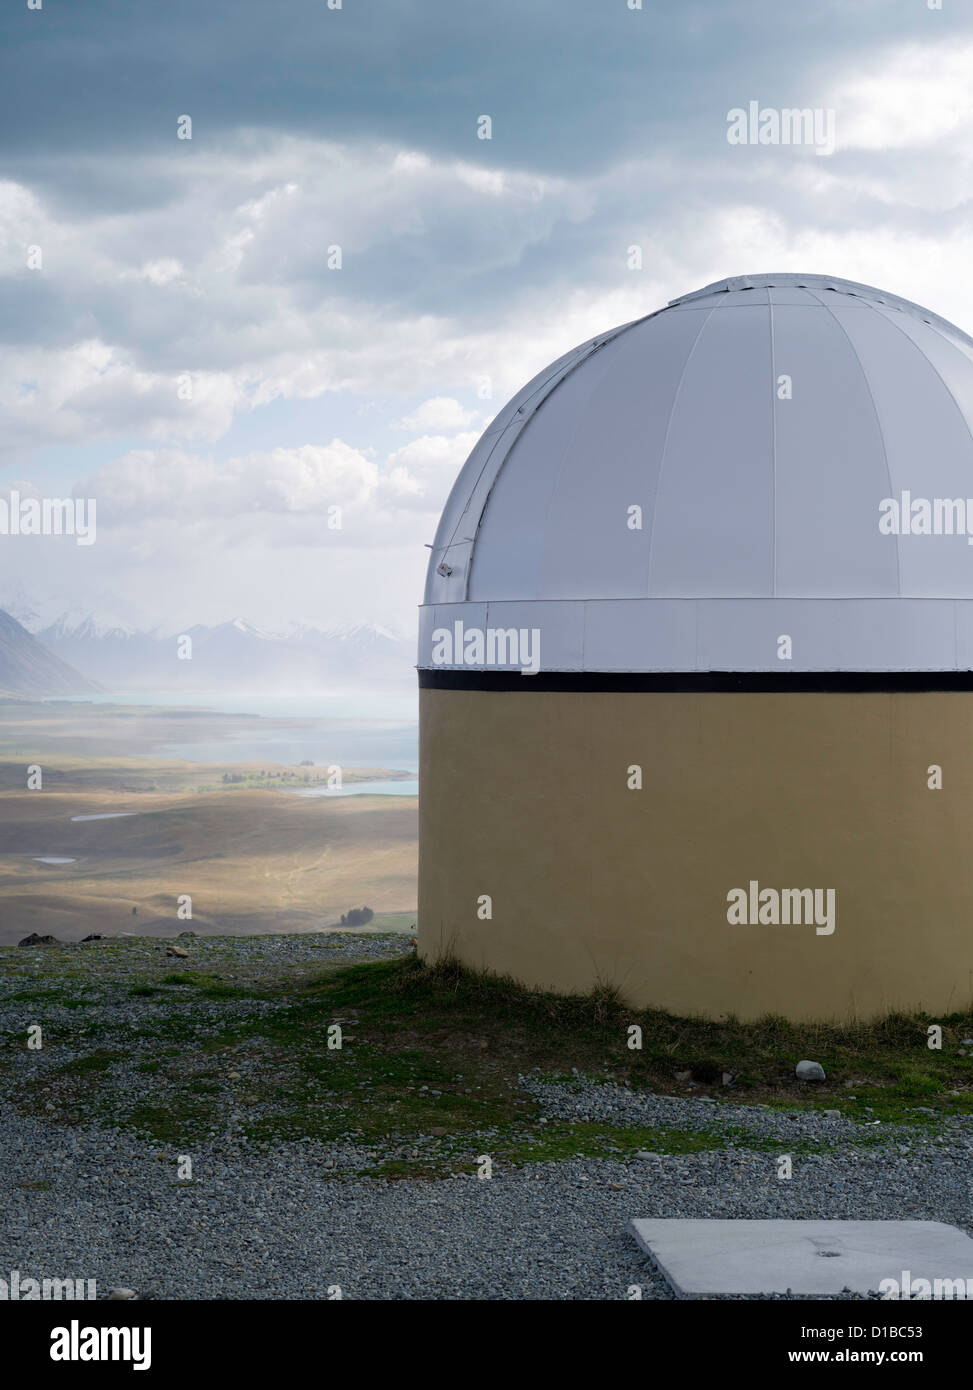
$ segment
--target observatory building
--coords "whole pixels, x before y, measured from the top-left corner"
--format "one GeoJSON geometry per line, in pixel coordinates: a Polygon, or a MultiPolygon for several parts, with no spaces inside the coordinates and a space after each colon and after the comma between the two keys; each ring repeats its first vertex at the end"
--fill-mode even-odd
{"type": "Polygon", "coordinates": [[[493,420],[461,470],[438,525],[420,617],[420,956],[446,955],[558,992],[614,984],[631,1004],[705,1016],[782,1014],[795,1019],[866,1018],[894,1008],[965,1009],[973,987],[973,340],[942,318],[884,291],[822,275],[763,275],[725,279],[591,340],[542,371],[493,420]]]}

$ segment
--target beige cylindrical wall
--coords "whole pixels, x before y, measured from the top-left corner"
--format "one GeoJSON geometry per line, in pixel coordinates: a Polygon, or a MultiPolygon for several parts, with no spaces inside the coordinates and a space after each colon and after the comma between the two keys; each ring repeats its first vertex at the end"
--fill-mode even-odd
{"type": "Polygon", "coordinates": [[[586,991],[599,981],[617,985],[628,1002],[678,1013],[754,1018],[770,1012],[798,1019],[866,1018],[900,1007],[940,1014],[966,1008],[973,997],[973,693],[618,693],[424,689],[420,691],[420,835],[419,952],[425,959],[450,952],[465,962],[559,991],[586,991]],[[820,935],[816,924],[782,925],[728,921],[728,893],[742,888],[749,906],[751,880],[761,889],[834,891],[834,932],[820,935]],[[930,765],[942,767],[942,788],[930,790],[930,765]],[[641,791],[628,786],[635,765],[642,769],[641,791]],[[493,916],[480,918],[477,903],[489,897],[493,916]]]}

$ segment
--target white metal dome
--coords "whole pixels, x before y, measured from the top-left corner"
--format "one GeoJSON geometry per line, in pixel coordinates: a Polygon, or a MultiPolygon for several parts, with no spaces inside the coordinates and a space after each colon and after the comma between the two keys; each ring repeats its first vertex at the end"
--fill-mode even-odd
{"type": "Polygon", "coordinates": [[[780,636],[791,638],[790,671],[969,671],[973,665],[973,340],[937,315],[880,290],[827,276],[767,275],[731,278],[671,302],[665,309],[601,335],[554,362],[507,404],[478,441],[452,489],[435,537],[420,625],[419,668],[465,668],[461,652],[434,655],[433,633],[444,628],[538,629],[541,671],[635,672],[782,671],[780,636]]]}

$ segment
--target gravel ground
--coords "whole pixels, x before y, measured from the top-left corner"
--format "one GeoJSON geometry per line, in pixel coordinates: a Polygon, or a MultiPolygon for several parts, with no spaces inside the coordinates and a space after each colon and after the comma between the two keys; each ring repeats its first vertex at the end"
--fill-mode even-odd
{"type": "Polygon", "coordinates": [[[98,983],[91,966],[96,970],[99,956],[108,957],[111,985],[145,978],[146,967],[163,964],[168,971],[185,966],[208,971],[221,970],[227,980],[268,979],[268,969],[279,969],[280,976],[291,975],[297,965],[345,965],[408,954],[410,936],[400,933],[351,934],[345,931],[232,937],[204,936],[141,937],[124,933],[89,942],[66,942],[51,946],[2,948],[4,979],[45,978],[73,967],[84,971],[86,986],[98,983]],[[191,961],[165,956],[167,946],[190,950],[191,961]]]}
{"type": "MultiPolygon", "coordinates": [[[[102,1297],[113,1285],[133,1288],[145,1299],[324,1298],[333,1285],[350,1299],[626,1299],[635,1285],[648,1300],[672,1296],[625,1228],[630,1217],[929,1219],[952,1222],[973,1235],[973,1122],[956,1118],[937,1125],[870,1127],[812,1112],[653,1095],[577,1077],[566,1081],[529,1073],[520,1082],[551,1120],[587,1120],[619,1126],[717,1132],[727,1147],[699,1153],[637,1157],[623,1145],[617,1158],[576,1158],[508,1168],[498,1160],[488,1181],[474,1176],[389,1180],[348,1175],[375,1163],[375,1150],[308,1140],[258,1148],[225,1131],[192,1146],[192,1179],[178,1177],[179,1152],[124,1131],[66,1127],[55,1118],[19,1114],[0,1098],[0,1151],[4,1159],[0,1222],[0,1277],[95,1278],[102,1297]],[[777,1156],[793,1151],[793,1177],[777,1179],[777,1156]],[[833,1144],[828,1153],[795,1153],[802,1143],[833,1144]],[[748,1137],[773,1144],[763,1152],[746,1148],[748,1137]]],[[[193,966],[211,969],[217,957],[226,980],[244,976],[251,965],[347,962],[405,952],[408,943],[373,937],[318,936],[195,942],[193,966]]],[[[111,980],[145,978],[146,962],[159,961],[159,943],[131,941],[113,962],[103,1006],[117,1025],[119,1007],[144,1021],[155,1001],[119,999],[111,980]]],[[[16,994],[49,972],[52,961],[41,949],[5,953],[4,994],[16,994]]],[[[23,1027],[23,1000],[0,1005],[0,1028],[23,1027]]],[[[101,942],[53,949],[56,953],[98,950],[101,942]]],[[[274,1001],[243,1000],[245,1010],[276,1008],[274,1001]]],[[[85,980],[86,1001],[95,1003],[97,984],[85,980]]],[[[236,1002],[215,1003],[224,1022],[236,1002]]]]}
{"type": "Polygon", "coordinates": [[[7,1198],[0,1244],[0,1269],[38,1277],[96,1278],[100,1292],[121,1284],[148,1299],[321,1298],[336,1284],[347,1299],[625,1299],[636,1284],[645,1298],[668,1299],[669,1291],[624,1230],[630,1216],[652,1217],[936,1219],[971,1228],[970,1136],[907,1158],[883,1151],[795,1158],[793,1179],[778,1181],[774,1154],[717,1152],[632,1161],[583,1160],[533,1165],[484,1180],[471,1177],[429,1181],[330,1180],[323,1166],[327,1155],[310,1145],[281,1146],[270,1153],[210,1147],[193,1154],[193,1180],[177,1180],[175,1157],[124,1135],[57,1132],[40,1122],[7,1114],[0,1120],[7,1198]],[[24,1189],[17,1184],[47,1181],[50,1190],[24,1189]]]}
{"type": "MultiPolygon", "coordinates": [[[[804,1109],[785,1110],[761,1105],[735,1105],[729,1102],[647,1093],[579,1078],[572,1083],[557,1082],[536,1073],[521,1077],[522,1088],[540,1102],[547,1116],[570,1120],[606,1123],[621,1127],[657,1127],[725,1134],[733,1147],[758,1139],[778,1140],[784,1152],[787,1145],[853,1142],[877,1143],[895,1151],[956,1143],[973,1143],[970,1121],[960,1118],[939,1120],[934,1131],[919,1130],[914,1126],[886,1124],[862,1124],[835,1111],[804,1109]]],[[[936,1113],[927,1107],[915,1106],[916,1116],[936,1113]]]]}

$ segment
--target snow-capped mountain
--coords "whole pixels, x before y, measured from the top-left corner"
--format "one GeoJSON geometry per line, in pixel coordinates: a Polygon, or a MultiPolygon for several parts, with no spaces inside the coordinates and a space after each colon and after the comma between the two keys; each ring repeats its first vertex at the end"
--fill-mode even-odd
{"type": "Polygon", "coordinates": [[[37,639],[18,620],[0,609],[0,695],[35,697],[94,694],[99,688],[37,639]]]}
{"type": "Polygon", "coordinates": [[[140,631],[105,616],[66,612],[34,634],[49,650],[110,691],[206,692],[297,693],[382,682],[405,682],[413,677],[413,645],[384,627],[364,622],[321,627],[297,622],[278,632],[267,631],[238,617],[214,626],[201,625],[140,631]]]}
{"type": "Polygon", "coordinates": [[[99,605],[96,614],[88,607],[65,608],[64,603],[56,598],[39,598],[29,592],[21,582],[7,584],[0,592],[0,609],[10,615],[32,634],[55,626],[66,632],[76,630],[87,625],[100,631],[118,629],[135,633],[136,627],[115,614],[107,607],[99,605]]]}
{"type": "Polygon", "coordinates": [[[93,640],[100,641],[109,638],[137,636],[137,629],[110,617],[100,616],[96,618],[93,614],[78,612],[61,613],[51,625],[41,624],[37,631],[46,631],[59,638],[71,638],[88,641],[93,640]]]}

